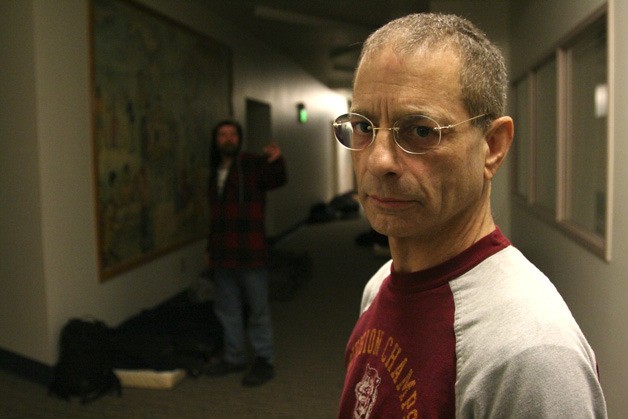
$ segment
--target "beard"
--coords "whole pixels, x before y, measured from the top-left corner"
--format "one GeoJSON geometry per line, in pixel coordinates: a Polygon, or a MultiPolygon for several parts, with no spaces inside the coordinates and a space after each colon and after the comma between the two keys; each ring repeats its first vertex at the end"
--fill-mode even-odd
{"type": "Polygon", "coordinates": [[[233,157],[237,155],[238,151],[238,144],[236,143],[226,143],[228,144],[223,144],[219,146],[218,150],[222,156],[227,157],[233,157]]]}

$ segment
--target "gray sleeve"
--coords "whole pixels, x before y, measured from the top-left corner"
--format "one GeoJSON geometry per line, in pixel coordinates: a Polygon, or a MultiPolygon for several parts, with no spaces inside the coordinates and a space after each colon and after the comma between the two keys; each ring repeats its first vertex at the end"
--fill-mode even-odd
{"type": "Polygon", "coordinates": [[[360,315],[368,308],[375,297],[379,291],[382,283],[390,274],[392,262],[392,260],[389,260],[370,278],[365,287],[363,291],[360,308],[360,315]]]}
{"type": "Polygon", "coordinates": [[[596,371],[580,353],[571,349],[559,346],[548,345],[532,347],[488,370],[486,375],[474,383],[475,388],[463,389],[464,395],[459,398],[460,404],[457,417],[474,418],[607,418],[605,402],[596,371]]]}

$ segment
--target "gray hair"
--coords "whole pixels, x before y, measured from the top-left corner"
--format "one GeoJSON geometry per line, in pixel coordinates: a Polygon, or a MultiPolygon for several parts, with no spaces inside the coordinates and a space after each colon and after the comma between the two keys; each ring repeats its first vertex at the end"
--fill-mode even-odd
{"type": "Polygon", "coordinates": [[[505,111],[508,84],[506,67],[502,53],[487,37],[484,33],[469,21],[459,16],[433,13],[421,13],[410,15],[391,21],[370,35],[364,43],[360,57],[359,63],[385,48],[390,46],[396,54],[408,55],[423,47],[438,48],[449,47],[461,58],[460,81],[463,101],[470,115],[488,114],[490,118],[479,118],[486,124],[492,119],[503,115],[505,111]]]}

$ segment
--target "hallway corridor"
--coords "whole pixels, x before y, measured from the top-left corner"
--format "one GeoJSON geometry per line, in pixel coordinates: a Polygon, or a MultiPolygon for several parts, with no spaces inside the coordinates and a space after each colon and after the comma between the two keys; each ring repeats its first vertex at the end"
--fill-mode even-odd
{"type": "Polygon", "coordinates": [[[48,396],[45,387],[0,370],[0,418],[211,418],[334,418],[344,376],[344,347],[358,314],[362,288],[366,281],[386,259],[374,256],[370,248],[357,246],[354,238],[369,229],[367,223],[361,219],[305,225],[279,242],[276,248],[292,252],[308,252],[312,262],[310,275],[289,301],[273,301],[273,314],[277,355],[276,378],[264,386],[257,388],[245,388],[240,385],[240,374],[235,374],[220,378],[187,378],[170,390],[123,389],[122,397],[107,395],[87,405],[82,405],[76,400],[67,402],[48,396]]]}

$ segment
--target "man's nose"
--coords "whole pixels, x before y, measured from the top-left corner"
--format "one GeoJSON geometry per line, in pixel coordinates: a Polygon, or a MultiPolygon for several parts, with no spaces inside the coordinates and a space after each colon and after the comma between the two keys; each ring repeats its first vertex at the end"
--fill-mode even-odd
{"type": "Polygon", "coordinates": [[[380,175],[392,173],[397,173],[399,170],[399,162],[398,157],[401,150],[396,144],[394,138],[392,128],[374,128],[375,136],[374,140],[370,146],[369,157],[369,161],[368,163],[372,171],[380,175]]]}

